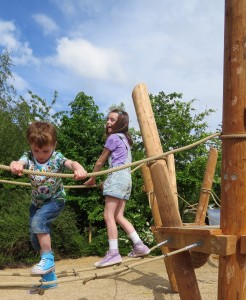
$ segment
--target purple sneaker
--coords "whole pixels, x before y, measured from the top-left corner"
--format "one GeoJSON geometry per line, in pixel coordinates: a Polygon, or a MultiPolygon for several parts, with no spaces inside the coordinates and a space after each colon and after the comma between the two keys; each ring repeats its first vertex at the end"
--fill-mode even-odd
{"type": "Polygon", "coordinates": [[[135,244],[132,251],[128,254],[128,257],[134,258],[148,255],[150,253],[150,249],[147,246],[140,242],[140,243],[135,244]]]}
{"type": "Polygon", "coordinates": [[[103,259],[99,261],[94,264],[94,266],[98,268],[103,267],[111,266],[112,265],[119,264],[123,261],[122,260],[121,256],[117,250],[117,252],[109,251],[108,251],[103,259]]]}

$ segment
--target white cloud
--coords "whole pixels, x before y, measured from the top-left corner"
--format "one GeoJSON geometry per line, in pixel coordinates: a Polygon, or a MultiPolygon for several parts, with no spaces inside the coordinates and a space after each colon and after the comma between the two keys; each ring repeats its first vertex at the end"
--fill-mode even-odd
{"type": "Polygon", "coordinates": [[[58,31],[59,29],[58,25],[49,17],[47,15],[41,14],[36,14],[32,16],[34,20],[35,20],[38,25],[40,25],[43,30],[44,34],[44,35],[48,35],[58,31]]]}
{"type": "Polygon", "coordinates": [[[14,49],[18,47],[18,42],[15,37],[14,34],[16,32],[16,28],[14,23],[9,21],[0,21],[0,35],[1,37],[0,42],[0,46],[1,46],[8,49],[14,49]]]}
{"type": "Polygon", "coordinates": [[[0,46],[7,49],[12,52],[13,52],[12,58],[15,65],[25,65],[29,63],[39,64],[39,60],[33,56],[33,52],[28,43],[26,42],[23,43],[19,41],[19,33],[18,33],[15,25],[13,22],[5,21],[0,21],[0,35],[1,37],[0,42],[0,46]]]}
{"type": "Polygon", "coordinates": [[[113,49],[109,48],[104,48],[95,46],[91,43],[85,40],[81,39],[73,39],[63,38],[58,41],[57,50],[56,62],[60,65],[65,67],[85,78],[90,78],[113,81],[121,81],[125,80],[125,76],[124,71],[122,65],[122,58],[120,53],[113,49]]]}

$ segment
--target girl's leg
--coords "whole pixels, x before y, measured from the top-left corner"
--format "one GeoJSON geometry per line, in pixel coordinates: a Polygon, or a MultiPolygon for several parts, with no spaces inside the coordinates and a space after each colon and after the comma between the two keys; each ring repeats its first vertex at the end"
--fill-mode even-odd
{"type": "Polygon", "coordinates": [[[124,216],[124,211],[126,202],[127,201],[118,199],[118,203],[117,208],[115,211],[115,218],[116,222],[120,225],[127,234],[128,236],[132,241],[134,245],[134,247],[132,251],[127,256],[134,257],[144,256],[150,253],[150,249],[145,245],[144,244],[140,238],[134,227],[124,216]]]}
{"type": "Polygon", "coordinates": [[[108,239],[111,240],[118,239],[118,232],[116,223],[115,218],[115,211],[116,211],[119,200],[120,199],[109,196],[107,196],[106,195],[105,200],[104,219],[107,227],[108,239]]]}
{"type": "Polygon", "coordinates": [[[114,215],[118,204],[118,199],[110,196],[106,196],[105,199],[104,219],[107,227],[108,238],[109,242],[109,250],[106,254],[104,258],[94,264],[97,267],[104,267],[113,265],[121,263],[122,259],[119,253],[118,248],[118,233],[114,215]]]}
{"type": "Polygon", "coordinates": [[[126,200],[121,199],[117,199],[117,208],[116,206],[114,217],[116,221],[122,228],[127,234],[128,235],[129,235],[134,232],[136,232],[135,229],[131,223],[124,217],[124,213],[126,202],[126,200]]]}

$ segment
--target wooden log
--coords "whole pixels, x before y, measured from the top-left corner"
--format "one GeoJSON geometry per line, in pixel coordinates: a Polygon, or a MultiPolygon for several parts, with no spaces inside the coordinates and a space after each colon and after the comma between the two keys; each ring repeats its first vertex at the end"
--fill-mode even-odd
{"type": "Polygon", "coordinates": [[[167,166],[169,174],[169,178],[172,190],[173,190],[175,203],[177,205],[177,209],[179,209],[178,198],[177,185],[176,176],[175,163],[174,154],[171,154],[167,155],[167,166]]]}
{"type": "MultiPolygon", "coordinates": [[[[165,160],[159,160],[150,164],[150,171],[155,192],[162,224],[167,227],[182,226],[181,218],[175,202],[174,194],[169,181],[169,174],[165,160]]],[[[132,95],[145,148],[147,157],[158,155],[163,152],[154,117],[149,97],[146,86],[143,84],[138,84],[134,89],[132,95]]],[[[180,298],[182,300],[200,300],[201,297],[191,259],[189,251],[173,256],[172,262],[179,292],[180,298]]]]}
{"type": "MultiPolygon", "coordinates": [[[[162,223],[159,211],[158,205],[154,191],[153,183],[149,169],[146,165],[141,166],[141,171],[144,182],[145,191],[147,194],[149,198],[150,205],[155,227],[157,226],[161,227],[162,223]]],[[[174,292],[178,292],[178,289],[173,269],[172,263],[172,259],[171,257],[164,260],[169,280],[171,287],[174,292]]],[[[161,240],[160,240],[159,236],[156,231],[152,229],[152,231],[158,244],[159,243],[163,241],[161,240]]],[[[161,250],[163,254],[165,254],[169,252],[169,248],[165,246],[161,246],[161,250]]]]}
{"type": "Polygon", "coordinates": [[[148,196],[149,201],[151,209],[152,214],[154,221],[155,226],[162,226],[162,223],[159,211],[158,205],[154,191],[154,189],[150,172],[148,166],[144,165],[141,168],[141,172],[144,182],[145,191],[148,196]]]}
{"type": "MultiPolygon", "coordinates": [[[[236,138],[240,134],[246,134],[246,49],[245,45],[246,37],[246,1],[240,0],[225,0],[225,24],[224,47],[224,76],[223,99],[223,110],[222,131],[225,138],[222,136],[222,156],[221,187],[221,212],[220,225],[224,235],[236,235],[240,241],[240,236],[246,234],[246,203],[245,199],[246,191],[246,186],[245,182],[246,174],[245,162],[246,156],[246,138],[236,138]],[[226,138],[226,134],[234,136],[233,138],[226,138]]],[[[229,256],[219,256],[219,265],[218,300],[231,299],[246,299],[246,287],[245,289],[246,275],[245,269],[246,263],[246,255],[240,252],[240,243],[238,242],[237,250],[236,254],[229,256]]]]}
{"type": "Polygon", "coordinates": [[[210,191],[212,188],[213,180],[217,161],[218,153],[217,149],[214,148],[210,148],[208,159],[205,172],[203,181],[201,189],[199,201],[196,214],[195,223],[197,223],[201,225],[205,224],[205,220],[209,201],[210,195],[210,191]]]}

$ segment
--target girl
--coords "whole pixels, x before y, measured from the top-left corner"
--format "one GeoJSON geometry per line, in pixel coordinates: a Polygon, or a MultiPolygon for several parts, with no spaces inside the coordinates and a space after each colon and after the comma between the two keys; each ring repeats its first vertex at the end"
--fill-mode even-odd
{"type": "MultiPolygon", "coordinates": [[[[109,243],[109,250],[104,258],[94,264],[97,267],[102,267],[114,265],[122,262],[122,259],[118,249],[118,238],[117,223],[122,227],[134,244],[133,250],[127,255],[130,257],[144,256],[150,253],[150,249],[145,245],[143,243],[132,225],[124,216],[124,211],[126,202],[130,197],[132,184],[130,168],[125,168],[125,169],[115,172],[109,174],[103,186],[103,194],[105,197],[104,219],[106,224],[109,243]]],[[[109,168],[120,166],[131,163],[131,150],[132,140],[128,131],[129,117],[127,113],[118,109],[114,109],[109,113],[106,124],[106,133],[107,137],[102,154],[101,154],[94,167],[93,172],[100,171],[108,158],[109,168]]],[[[96,178],[92,177],[83,184],[94,185],[96,178]]]]}

